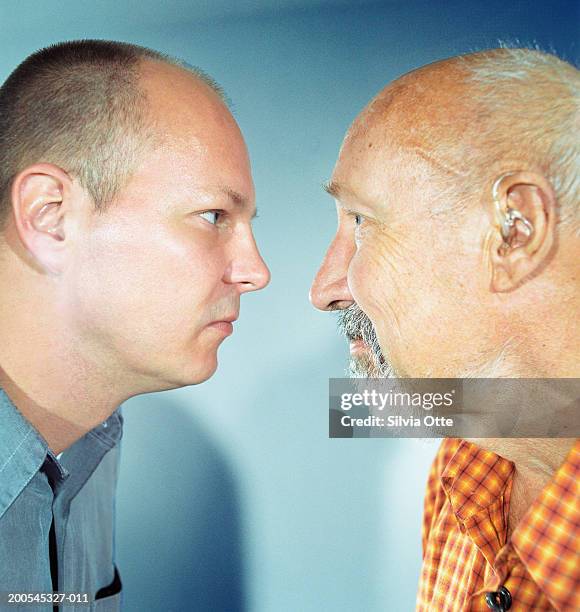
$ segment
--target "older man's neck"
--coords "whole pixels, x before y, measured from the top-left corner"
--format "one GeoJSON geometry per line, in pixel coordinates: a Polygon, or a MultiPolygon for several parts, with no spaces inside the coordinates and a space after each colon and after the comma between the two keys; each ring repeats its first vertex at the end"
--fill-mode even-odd
{"type": "Polygon", "coordinates": [[[527,510],[553,477],[555,473],[565,460],[576,440],[572,438],[544,439],[492,439],[467,439],[473,443],[484,449],[492,451],[515,464],[515,470],[512,488],[508,520],[508,535],[511,534],[527,510]]]}
{"type": "Polygon", "coordinates": [[[483,448],[491,451],[515,463],[517,471],[524,472],[532,472],[539,475],[543,474],[549,479],[564,461],[575,441],[575,438],[482,438],[472,439],[467,440],[483,448]]]}

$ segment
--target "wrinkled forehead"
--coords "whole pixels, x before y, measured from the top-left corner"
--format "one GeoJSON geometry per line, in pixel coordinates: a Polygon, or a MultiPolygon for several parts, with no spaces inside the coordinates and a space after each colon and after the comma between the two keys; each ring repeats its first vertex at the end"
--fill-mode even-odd
{"type": "Polygon", "coordinates": [[[434,168],[438,165],[435,153],[429,143],[421,142],[414,143],[397,139],[396,129],[390,132],[388,125],[383,124],[379,127],[373,125],[370,129],[355,127],[350,131],[342,146],[332,177],[332,183],[339,186],[338,198],[342,203],[348,205],[352,199],[358,204],[370,206],[399,199],[402,193],[409,194],[416,190],[424,189],[425,184],[433,180],[435,176],[434,168]]]}
{"type": "Polygon", "coordinates": [[[351,126],[343,142],[332,180],[360,198],[376,199],[387,193],[409,192],[415,189],[427,189],[438,181],[454,178],[459,180],[464,173],[457,163],[452,151],[459,138],[459,126],[462,122],[469,121],[468,112],[459,110],[450,84],[435,83],[432,78],[411,73],[386,88],[364,109],[351,126]]]}

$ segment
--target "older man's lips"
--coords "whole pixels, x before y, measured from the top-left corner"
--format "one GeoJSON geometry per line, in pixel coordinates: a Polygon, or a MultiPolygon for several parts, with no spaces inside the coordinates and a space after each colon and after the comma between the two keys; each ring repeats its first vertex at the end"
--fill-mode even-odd
{"type": "Polygon", "coordinates": [[[350,341],[350,354],[355,355],[361,352],[363,352],[369,349],[369,346],[361,339],[354,339],[350,341]]]}

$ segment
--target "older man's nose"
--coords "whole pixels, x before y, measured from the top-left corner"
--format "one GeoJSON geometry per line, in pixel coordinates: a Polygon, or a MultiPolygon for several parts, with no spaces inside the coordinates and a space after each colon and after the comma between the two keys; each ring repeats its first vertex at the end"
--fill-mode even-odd
{"type": "Polygon", "coordinates": [[[310,290],[310,301],[317,309],[327,311],[348,308],[354,301],[347,283],[347,273],[352,253],[350,248],[336,237],[327,252],[310,290]]]}

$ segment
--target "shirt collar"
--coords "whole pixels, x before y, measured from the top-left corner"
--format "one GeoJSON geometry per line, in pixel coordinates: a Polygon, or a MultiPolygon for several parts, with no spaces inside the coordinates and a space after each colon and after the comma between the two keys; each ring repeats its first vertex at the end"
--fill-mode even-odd
{"type": "MultiPolygon", "coordinates": [[[[564,462],[518,523],[510,539],[513,547],[534,581],[557,610],[565,610],[570,600],[570,593],[578,592],[580,581],[580,567],[577,550],[580,533],[580,440],[577,440],[564,462]]],[[[461,531],[470,537],[492,567],[499,551],[507,542],[507,516],[515,467],[514,463],[494,453],[463,440],[441,475],[441,483],[461,531]],[[485,520],[493,525],[494,538],[489,537],[490,530],[480,528],[485,520]]]]}
{"type": "Polygon", "coordinates": [[[492,452],[484,449],[463,439],[442,474],[441,481],[454,513],[460,522],[464,523],[481,511],[486,509],[505,493],[507,489],[514,471],[514,463],[492,452]]]}
{"type": "Polygon", "coordinates": [[[445,468],[441,476],[441,482],[461,532],[466,533],[480,550],[489,564],[493,567],[496,555],[506,542],[507,536],[507,525],[505,508],[509,506],[513,473],[515,468],[514,463],[494,453],[469,442],[462,440],[453,456],[445,468]],[[483,529],[484,524],[490,524],[490,529],[483,529]]]}
{"type": "Polygon", "coordinates": [[[571,449],[566,459],[557,471],[552,479],[528,509],[514,531],[510,541],[533,579],[557,610],[580,609],[580,564],[578,560],[578,543],[580,539],[580,438],[571,449]]]}
{"type": "Polygon", "coordinates": [[[46,442],[17,409],[2,389],[0,389],[0,518],[43,464],[47,455],[48,447],[46,442]]]}
{"type": "MultiPolygon", "coordinates": [[[[60,461],[49,448],[47,442],[17,408],[4,391],[0,387],[0,518],[37,472],[41,469],[45,472],[52,487],[55,492],[70,475],[69,470],[77,467],[82,459],[86,459],[88,449],[95,445],[100,449],[92,454],[91,463],[98,464],[103,455],[116,444],[122,436],[123,419],[119,408],[107,420],[91,430],[64,452],[60,461]]],[[[89,470],[78,470],[77,478],[73,478],[75,491],[79,489],[90,474],[89,470]]]]}

